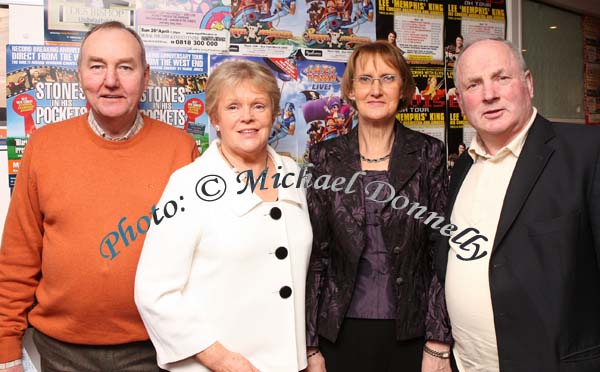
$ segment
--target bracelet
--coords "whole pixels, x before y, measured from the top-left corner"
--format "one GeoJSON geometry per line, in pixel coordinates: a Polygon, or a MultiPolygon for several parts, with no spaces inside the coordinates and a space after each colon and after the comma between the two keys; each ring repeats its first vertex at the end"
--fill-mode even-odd
{"type": "Polygon", "coordinates": [[[315,351],[307,355],[307,359],[312,357],[320,353],[320,351],[318,350],[315,351]]]}
{"type": "Polygon", "coordinates": [[[443,359],[449,359],[450,357],[450,352],[441,352],[434,350],[430,348],[426,345],[424,345],[423,348],[424,352],[434,357],[440,358],[443,359]]]}
{"type": "Polygon", "coordinates": [[[0,369],[6,369],[16,366],[23,364],[21,359],[17,359],[19,360],[16,360],[4,363],[0,363],[0,369]]]}

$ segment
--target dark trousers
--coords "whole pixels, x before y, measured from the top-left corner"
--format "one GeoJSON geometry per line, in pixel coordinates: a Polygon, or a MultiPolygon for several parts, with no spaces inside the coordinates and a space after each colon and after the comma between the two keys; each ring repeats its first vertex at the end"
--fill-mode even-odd
{"type": "Polygon", "coordinates": [[[71,344],[54,339],[34,329],[33,340],[40,355],[42,372],[155,372],[164,371],[157,366],[155,349],[150,341],[143,341],[117,345],[110,345],[106,346],[71,344]]]}
{"type": "Polygon", "coordinates": [[[337,340],[334,344],[320,336],[319,348],[325,359],[327,372],[421,372],[421,366],[423,351],[424,339],[420,338],[403,341],[396,341],[395,320],[378,320],[345,318],[337,340]]]}

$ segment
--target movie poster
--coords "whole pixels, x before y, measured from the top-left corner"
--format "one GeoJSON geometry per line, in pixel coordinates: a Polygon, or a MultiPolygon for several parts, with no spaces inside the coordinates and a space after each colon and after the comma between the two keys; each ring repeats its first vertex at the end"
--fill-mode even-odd
{"type": "Polygon", "coordinates": [[[108,21],[119,21],[129,27],[135,28],[135,0],[44,0],[44,22],[45,40],[46,44],[79,44],[87,30],[95,25],[108,21]]]}
{"type": "Polygon", "coordinates": [[[136,13],[137,21],[137,30],[147,46],[172,47],[180,47],[189,50],[206,52],[211,51],[223,52],[229,49],[229,35],[228,31],[231,21],[231,15],[230,0],[207,1],[203,0],[138,0],[136,13]]]}

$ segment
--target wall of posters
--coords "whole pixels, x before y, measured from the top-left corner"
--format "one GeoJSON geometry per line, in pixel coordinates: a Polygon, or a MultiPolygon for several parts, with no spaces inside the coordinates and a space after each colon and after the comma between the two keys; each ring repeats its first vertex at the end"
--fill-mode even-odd
{"type": "Polygon", "coordinates": [[[600,124],[600,19],[587,16],[583,16],[583,23],[584,47],[584,96],[585,118],[586,124],[600,124]]]}
{"type": "MultiPolygon", "coordinates": [[[[91,26],[109,20],[118,20],[137,30],[145,42],[152,71],[149,88],[139,106],[145,114],[186,130],[195,136],[201,149],[207,146],[211,129],[204,107],[204,87],[209,74],[209,62],[218,63],[229,58],[249,58],[268,65],[278,78],[282,94],[281,111],[269,141],[276,150],[302,161],[310,145],[346,133],[353,125],[352,108],[342,101],[339,82],[352,49],[358,45],[377,39],[387,39],[391,31],[396,33],[395,44],[403,53],[409,64],[417,85],[410,107],[398,114],[398,118],[408,127],[446,141],[449,153],[455,152],[460,143],[468,143],[474,133],[458,106],[452,76],[454,61],[465,43],[483,37],[505,37],[506,0],[486,0],[474,2],[469,0],[303,0],[110,0],[45,0],[45,46],[14,45],[10,54],[6,85],[9,104],[7,135],[12,159],[16,161],[29,135],[40,126],[74,116],[85,112],[85,99],[79,90],[76,73],[77,48],[67,46],[77,44],[91,26]]],[[[600,121],[598,104],[600,72],[596,50],[599,41],[590,36],[586,40],[587,82],[586,121],[600,121]]],[[[588,34],[595,35],[597,23],[589,22],[588,34]]],[[[11,173],[15,174],[19,164],[12,164],[11,173]]]]}

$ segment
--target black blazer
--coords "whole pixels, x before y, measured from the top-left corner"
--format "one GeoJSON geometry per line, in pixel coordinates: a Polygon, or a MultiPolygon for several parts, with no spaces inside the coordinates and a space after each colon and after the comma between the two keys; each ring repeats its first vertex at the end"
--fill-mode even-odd
{"type": "MultiPolygon", "coordinates": [[[[576,125],[554,124],[538,115],[531,127],[507,189],[490,259],[489,278],[498,349],[501,372],[600,372],[600,129],[576,125]]],[[[454,167],[450,184],[447,216],[451,215],[454,202],[462,183],[472,164],[472,158],[465,153],[459,158],[454,167]]],[[[448,255],[447,237],[438,249],[437,267],[440,279],[444,281],[448,255]]]]}
{"type": "MultiPolygon", "coordinates": [[[[308,346],[316,346],[317,334],[331,341],[335,342],[352,297],[359,260],[366,245],[365,208],[365,193],[363,179],[359,177],[352,188],[354,193],[337,192],[309,187],[307,196],[313,232],[313,245],[307,280],[306,294],[308,346]]],[[[407,215],[406,210],[393,209],[388,201],[382,212],[382,229],[385,245],[393,256],[394,265],[391,269],[395,278],[395,291],[397,300],[396,319],[397,338],[401,340],[425,336],[430,339],[449,342],[450,338],[443,293],[434,273],[434,243],[430,240],[431,230],[419,220],[407,215]]],[[[389,166],[389,178],[398,196],[402,195],[432,211],[442,214],[445,206],[447,181],[445,154],[443,143],[433,138],[406,128],[397,122],[395,126],[395,139],[389,166]]],[[[355,173],[361,171],[358,137],[358,129],[354,128],[349,134],[312,146],[310,155],[313,179],[322,175],[331,175],[332,180],[343,176],[348,182],[355,173]]]]}

